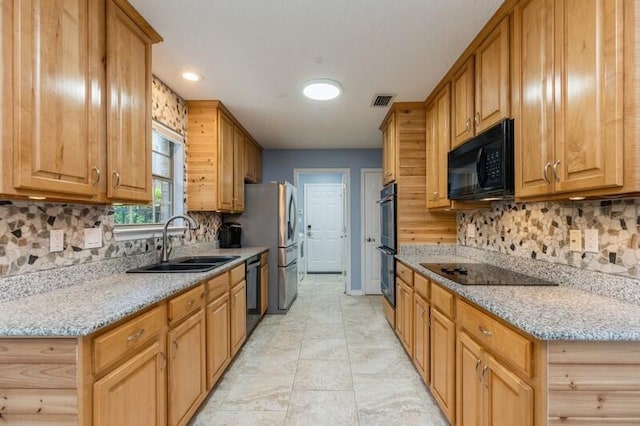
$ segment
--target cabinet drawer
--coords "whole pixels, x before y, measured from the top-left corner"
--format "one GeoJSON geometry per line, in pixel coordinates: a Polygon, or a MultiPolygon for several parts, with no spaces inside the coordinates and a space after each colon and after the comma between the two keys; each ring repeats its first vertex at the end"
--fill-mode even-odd
{"type": "Polygon", "coordinates": [[[264,265],[268,263],[268,252],[263,252],[260,257],[260,261],[261,265],[264,265]]]}
{"type": "Polygon", "coordinates": [[[454,306],[455,300],[453,294],[447,290],[432,282],[430,290],[430,296],[431,304],[438,309],[444,314],[451,318],[455,317],[454,316],[454,306]]]}
{"type": "Polygon", "coordinates": [[[517,333],[493,318],[468,304],[461,301],[458,304],[458,322],[468,333],[472,335],[487,348],[498,354],[530,376],[532,373],[532,360],[533,342],[517,333]]]}
{"type": "Polygon", "coordinates": [[[207,302],[213,301],[229,290],[229,275],[227,271],[211,279],[207,283],[207,302]]]}
{"type": "Polygon", "coordinates": [[[169,323],[172,324],[184,318],[201,307],[204,294],[204,284],[202,284],[182,294],[171,299],[168,304],[169,323]]]}
{"type": "Polygon", "coordinates": [[[93,366],[94,372],[98,372],[119,358],[126,353],[142,345],[156,336],[162,331],[166,318],[166,312],[164,306],[160,306],[130,320],[124,324],[104,334],[93,339],[93,366]]]}
{"type": "Polygon", "coordinates": [[[238,283],[245,279],[245,270],[246,268],[245,263],[243,263],[233,268],[230,272],[230,283],[233,287],[233,285],[238,283]]]}
{"type": "Polygon", "coordinates": [[[429,283],[428,279],[418,274],[414,274],[414,289],[416,293],[420,295],[423,299],[428,300],[429,298],[429,283]]]}
{"type": "Polygon", "coordinates": [[[410,286],[413,286],[413,270],[408,267],[400,262],[396,262],[396,275],[401,278],[404,282],[410,286]]]}

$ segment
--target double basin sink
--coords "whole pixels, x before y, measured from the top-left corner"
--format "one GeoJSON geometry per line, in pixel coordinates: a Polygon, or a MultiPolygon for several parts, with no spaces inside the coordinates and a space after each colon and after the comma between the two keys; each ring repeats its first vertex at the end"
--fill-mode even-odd
{"type": "Polygon", "coordinates": [[[241,256],[190,256],[188,257],[177,258],[167,262],[162,262],[149,265],[126,271],[128,273],[175,273],[184,272],[206,272],[221,266],[240,257],[241,256]]]}

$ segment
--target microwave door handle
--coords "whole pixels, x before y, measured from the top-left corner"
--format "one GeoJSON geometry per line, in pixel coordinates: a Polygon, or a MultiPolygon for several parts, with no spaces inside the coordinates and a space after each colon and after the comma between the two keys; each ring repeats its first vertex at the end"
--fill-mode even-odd
{"type": "Polygon", "coordinates": [[[486,182],[485,170],[484,165],[484,149],[485,148],[481,147],[478,152],[476,160],[476,169],[478,181],[478,185],[482,188],[485,186],[486,182]]]}

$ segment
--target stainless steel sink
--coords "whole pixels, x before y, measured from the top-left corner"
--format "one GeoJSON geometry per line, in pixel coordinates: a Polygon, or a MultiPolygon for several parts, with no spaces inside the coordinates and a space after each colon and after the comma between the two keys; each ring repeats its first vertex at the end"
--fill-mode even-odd
{"type": "Polygon", "coordinates": [[[175,259],[169,262],[162,262],[145,266],[127,271],[127,273],[164,273],[207,272],[238,258],[240,256],[193,256],[175,259]]]}

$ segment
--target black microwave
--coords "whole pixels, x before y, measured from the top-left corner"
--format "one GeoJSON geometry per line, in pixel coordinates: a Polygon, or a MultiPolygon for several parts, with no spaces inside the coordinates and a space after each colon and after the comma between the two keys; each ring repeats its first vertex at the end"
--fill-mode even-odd
{"type": "Polygon", "coordinates": [[[496,125],[479,134],[448,153],[448,199],[455,200],[509,199],[514,197],[514,124],[513,119],[505,119],[496,125]]]}

